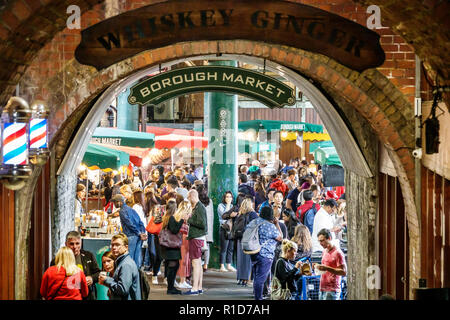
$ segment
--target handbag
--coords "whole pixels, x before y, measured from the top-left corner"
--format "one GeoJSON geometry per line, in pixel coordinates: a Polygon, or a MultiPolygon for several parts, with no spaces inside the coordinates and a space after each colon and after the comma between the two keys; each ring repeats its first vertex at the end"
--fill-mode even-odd
{"type": "Polygon", "coordinates": [[[233,223],[232,219],[228,219],[226,222],[221,225],[221,227],[225,232],[225,239],[228,240],[233,240],[233,236],[232,229],[233,223]]]}
{"type": "Polygon", "coordinates": [[[290,290],[288,289],[288,285],[286,281],[286,288],[284,289],[282,288],[280,280],[276,277],[277,266],[281,259],[280,258],[277,262],[275,269],[274,275],[272,281],[272,290],[270,295],[270,299],[273,300],[290,300],[292,296],[290,290]]]}
{"type": "Polygon", "coordinates": [[[177,234],[174,234],[167,228],[164,229],[163,228],[159,234],[159,244],[162,246],[169,248],[180,248],[182,244],[182,235],[179,231],[177,234]]]}
{"type": "Polygon", "coordinates": [[[162,219],[159,223],[158,221],[161,219],[158,219],[153,216],[152,216],[146,228],[147,231],[151,234],[158,235],[160,232],[162,228],[162,219]]]}

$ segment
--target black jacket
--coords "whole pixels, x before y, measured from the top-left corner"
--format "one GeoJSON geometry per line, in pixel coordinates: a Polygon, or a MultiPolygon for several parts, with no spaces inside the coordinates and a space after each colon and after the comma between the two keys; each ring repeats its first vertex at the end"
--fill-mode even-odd
{"type": "Polygon", "coordinates": [[[292,262],[284,258],[280,258],[277,262],[276,267],[274,274],[280,281],[283,289],[286,288],[286,282],[289,289],[292,293],[298,291],[296,280],[297,280],[301,277],[301,273],[296,273],[299,271],[292,262]]]}
{"type": "Polygon", "coordinates": [[[238,192],[243,194],[252,196],[253,198],[255,197],[255,193],[254,188],[245,183],[238,185],[238,192]]]}
{"type": "MultiPolygon", "coordinates": [[[[98,283],[98,278],[101,270],[99,269],[96,258],[90,251],[80,250],[81,259],[83,270],[85,276],[91,276],[93,280],[94,284],[89,287],[89,295],[83,300],[97,300],[96,293],[95,283],[98,283]]],[[[51,266],[55,265],[54,258],[51,262],[51,266]]]]}

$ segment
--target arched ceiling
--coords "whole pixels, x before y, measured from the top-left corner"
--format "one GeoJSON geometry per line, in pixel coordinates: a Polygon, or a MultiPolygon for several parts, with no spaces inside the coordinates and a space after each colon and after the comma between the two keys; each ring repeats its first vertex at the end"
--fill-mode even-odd
{"type": "MultiPolygon", "coordinates": [[[[101,0],[0,0],[0,92],[4,93],[0,100],[0,104],[5,103],[6,97],[14,92],[14,89],[30,63],[39,50],[47,44],[55,35],[66,27],[67,11],[68,5],[78,5],[82,13],[87,11],[97,4],[106,2],[101,0]]],[[[414,47],[419,57],[425,62],[432,74],[436,73],[442,78],[442,82],[448,83],[450,66],[450,27],[450,2],[446,0],[352,0],[366,7],[375,3],[381,8],[382,20],[414,47]]]]}

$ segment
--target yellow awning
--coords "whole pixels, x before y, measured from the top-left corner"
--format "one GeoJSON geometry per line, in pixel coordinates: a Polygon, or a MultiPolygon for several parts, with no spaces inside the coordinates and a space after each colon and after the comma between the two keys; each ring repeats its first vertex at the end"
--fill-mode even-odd
{"type": "MultiPolygon", "coordinates": [[[[328,133],[323,133],[307,132],[303,132],[303,141],[326,141],[331,140],[331,139],[328,133]]],[[[302,133],[300,133],[293,131],[283,131],[280,133],[280,137],[282,141],[293,141],[297,139],[297,135],[302,133]]]]}

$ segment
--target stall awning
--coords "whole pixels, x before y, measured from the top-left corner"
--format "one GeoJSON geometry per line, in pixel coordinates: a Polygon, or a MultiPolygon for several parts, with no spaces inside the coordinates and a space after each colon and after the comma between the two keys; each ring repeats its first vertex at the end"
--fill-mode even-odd
{"type": "Polygon", "coordinates": [[[175,134],[169,134],[165,135],[155,136],[155,148],[160,149],[169,148],[167,149],[176,148],[186,148],[191,149],[195,148],[199,149],[203,149],[207,148],[208,144],[208,139],[204,137],[200,136],[191,136],[175,134]]]}
{"type": "MultiPolygon", "coordinates": [[[[130,163],[131,161],[134,165],[139,167],[143,165],[143,161],[146,157],[150,159],[150,155],[151,149],[145,148],[137,148],[121,146],[109,145],[108,144],[107,148],[116,150],[124,152],[128,154],[130,158],[130,163]]],[[[92,143],[92,145],[102,146],[106,146],[100,144],[92,143]]]]}
{"type": "Polygon", "coordinates": [[[119,170],[123,166],[128,166],[130,159],[129,155],[125,152],[108,148],[107,147],[95,144],[89,144],[83,158],[82,163],[86,165],[91,170],[97,169],[101,169],[105,171],[112,170],[119,170]]]}
{"type": "Polygon", "coordinates": [[[146,131],[147,133],[151,133],[157,136],[172,134],[182,135],[189,136],[203,136],[203,134],[200,129],[200,131],[189,130],[185,129],[173,128],[162,127],[152,126],[146,126],[146,131]]]}
{"type": "Polygon", "coordinates": [[[251,129],[258,131],[264,129],[270,132],[274,130],[283,131],[301,131],[308,132],[323,133],[323,126],[321,125],[302,122],[289,121],[267,120],[251,120],[247,121],[243,121],[239,122],[238,127],[240,131],[245,131],[251,129]]]}
{"type": "Polygon", "coordinates": [[[309,147],[309,153],[313,153],[316,149],[320,147],[321,148],[333,147],[334,149],[334,146],[331,140],[327,140],[329,141],[322,141],[314,143],[311,143],[309,147]]]}
{"type": "Polygon", "coordinates": [[[316,163],[330,165],[337,165],[342,167],[342,164],[338,155],[335,148],[333,147],[322,148],[318,147],[314,152],[314,158],[316,163]]]}
{"type": "Polygon", "coordinates": [[[135,147],[146,148],[150,148],[154,147],[154,143],[155,135],[151,133],[142,132],[112,128],[101,127],[97,127],[95,130],[91,140],[91,142],[96,143],[110,145],[122,146],[135,147]]]}
{"type": "Polygon", "coordinates": [[[246,140],[239,139],[238,146],[239,153],[245,153],[252,154],[265,151],[274,152],[276,151],[276,143],[262,142],[246,140]]]}

